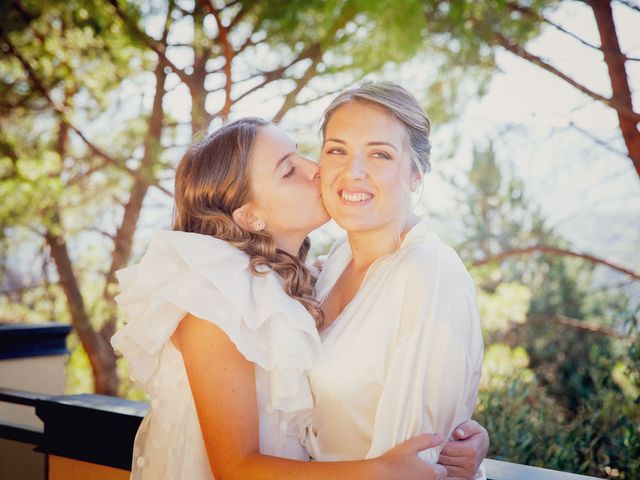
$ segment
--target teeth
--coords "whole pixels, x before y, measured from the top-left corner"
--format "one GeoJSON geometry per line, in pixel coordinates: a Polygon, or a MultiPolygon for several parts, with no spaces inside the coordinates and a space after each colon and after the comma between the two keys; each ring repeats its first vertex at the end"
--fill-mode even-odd
{"type": "Polygon", "coordinates": [[[361,202],[366,201],[374,197],[370,194],[366,193],[356,193],[352,194],[347,192],[343,190],[341,193],[341,196],[344,200],[352,202],[361,202]]]}

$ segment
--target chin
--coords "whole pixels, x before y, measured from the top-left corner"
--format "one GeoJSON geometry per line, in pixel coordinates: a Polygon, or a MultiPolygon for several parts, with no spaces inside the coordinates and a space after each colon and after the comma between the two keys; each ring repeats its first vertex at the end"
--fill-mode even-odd
{"type": "Polygon", "coordinates": [[[334,221],[342,228],[348,232],[358,232],[374,230],[375,228],[368,219],[358,218],[346,218],[334,217],[334,221]]]}
{"type": "Polygon", "coordinates": [[[315,215],[313,217],[309,222],[307,226],[307,231],[308,229],[307,235],[313,231],[321,227],[327,223],[331,219],[329,215],[324,210],[321,214],[315,215]]]}
{"type": "Polygon", "coordinates": [[[327,217],[327,218],[317,222],[313,224],[309,227],[307,235],[308,235],[319,228],[325,225],[325,224],[331,219],[327,217]]]}

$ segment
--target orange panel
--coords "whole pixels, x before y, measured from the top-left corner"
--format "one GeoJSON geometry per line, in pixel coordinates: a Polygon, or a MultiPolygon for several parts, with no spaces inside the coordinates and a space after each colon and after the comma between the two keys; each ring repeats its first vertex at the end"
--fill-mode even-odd
{"type": "Polygon", "coordinates": [[[86,462],[52,455],[48,457],[49,469],[48,480],[129,480],[130,475],[129,471],[86,462]]]}

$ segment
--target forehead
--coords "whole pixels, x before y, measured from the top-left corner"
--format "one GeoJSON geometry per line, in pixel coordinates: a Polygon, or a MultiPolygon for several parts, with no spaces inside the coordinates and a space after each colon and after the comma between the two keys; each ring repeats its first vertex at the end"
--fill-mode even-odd
{"type": "Polygon", "coordinates": [[[403,124],[387,109],[377,104],[364,101],[353,101],[337,108],[329,118],[326,127],[325,138],[338,138],[346,140],[379,141],[384,141],[394,144],[402,144],[408,140],[408,134],[403,124]]]}
{"type": "Polygon", "coordinates": [[[271,174],[278,163],[283,156],[295,150],[295,144],[283,129],[275,125],[267,125],[260,128],[256,137],[251,156],[252,169],[256,172],[256,177],[262,175],[271,174]]]}
{"type": "Polygon", "coordinates": [[[274,149],[278,150],[287,149],[295,145],[293,141],[283,129],[275,125],[270,124],[260,128],[256,137],[255,150],[274,149]]]}

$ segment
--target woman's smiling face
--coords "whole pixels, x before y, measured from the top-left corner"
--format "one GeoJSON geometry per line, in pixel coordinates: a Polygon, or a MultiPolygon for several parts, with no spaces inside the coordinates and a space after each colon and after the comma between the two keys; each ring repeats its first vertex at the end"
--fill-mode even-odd
{"type": "Polygon", "coordinates": [[[327,122],[320,163],[323,201],[329,214],[341,227],[350,232],[360,232],[378,230],[397,223],[398,219],[405,216],[409,210],[411,185],[419,178],[412,167],[411,152],[408,134],[403,124],[384,108],[373,103],[362,101],[353,101],[337,108],[327,122]]]}

